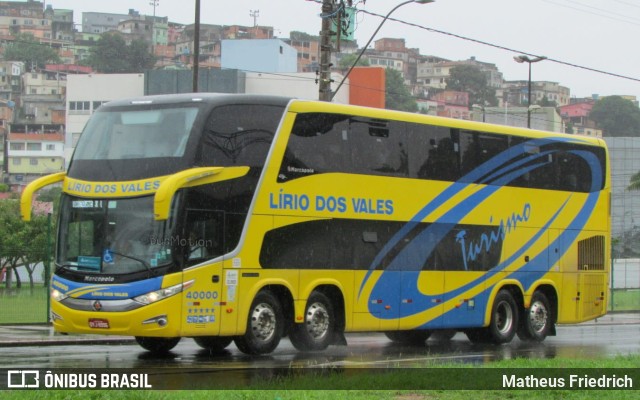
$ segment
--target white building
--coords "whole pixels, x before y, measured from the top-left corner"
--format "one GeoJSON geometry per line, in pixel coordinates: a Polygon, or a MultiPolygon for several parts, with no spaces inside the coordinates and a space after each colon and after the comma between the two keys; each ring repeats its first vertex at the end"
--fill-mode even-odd
{"type": "Polygon", "coordinates": [[[69,75],[67,82],[66,129],[65,140],[65,158],[68,164],[76,144],[90,116],[101,104],[113,100],[125,98],[142,96],[144,92],[144,74],[103,74],[69,75]]]}
{"type": "MultiPolygon", "coordinates": [[[[285,75],[280,75],[246,72],[245,93],[250,94],[275,95],[293,97],[301,99],[314,100],[318,100],[319,96],[319,89],[315,81],[317,77],[315,73],[288,73],[285,75]]],[[[332,102],[345,104],[349,104],[349,86],[347,81],[336,95],[332,102]]],[[[342,81],[343,76],[333,72],[331,75],[332,82],[331,87],[332,91],[336,90],[338,83],[342,81]]]]}

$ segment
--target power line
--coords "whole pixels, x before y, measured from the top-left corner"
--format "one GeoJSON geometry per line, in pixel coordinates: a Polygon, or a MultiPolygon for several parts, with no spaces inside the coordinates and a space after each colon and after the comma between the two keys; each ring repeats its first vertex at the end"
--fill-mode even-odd
{"type": "Polygon", "coordinates": [[[554,1],[548,0],[541,0],[547,3],[562,7],[568,8],[574,10],[584,13],[594,15],[600,17],[619,21],[628,23],[633,25],[640,26],[640,20],[631,17],[626,15],[616,13],[603,9],[591,6],[576,1],[568,0],[564,0],[568,3],[575,4],[580,7],[575,7],[565,4],[558,3],[554,1]],[[596,11],[590,11],[586,9],[591,9],[596,11]],[[607,15],[601,13],[611,14],[607,15]]]}
{"type": "MultiPolygon", "coordinates": [[[[514,53],[526,55],[534,57],[539,57],[540,55],[525,51],[511,48],[481,40],[468,37],[453,33],[440,30],[394,18],[387,18],[389,20],[431,32],[440,34],[471,42],[514,53]]],[[[623,79],[640,82],[640,78],[637,78],[593,68],[548,57],[544,60],[567,66],[623,79]]],[[[383,15],[364,10],[360,10],[359,12],[378,17],[383,18],[385,17],[383,15]]]]}

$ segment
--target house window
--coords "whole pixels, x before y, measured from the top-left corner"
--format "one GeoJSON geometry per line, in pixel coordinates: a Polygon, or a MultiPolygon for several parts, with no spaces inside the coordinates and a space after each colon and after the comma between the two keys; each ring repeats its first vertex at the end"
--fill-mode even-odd
{"type": "Polygon", "coordinates": [[[42,143],[27,143],[26,149],[30,151],[41,151],[42,149],[42,143]]]}
{"type": "Polygon", "coordinates": [[[80,112],[85,111],[90,111],[90,103],[92,102],[86,101],[72,101],[70,102],[69,103],[69,110],[72,111],[76,111],[80,112]]]}
{"type": "Polygon", "coordinates": [[[50,151],[54,151],[55,149],[55,145],[53,144],[47,144],[46,146],[46,150],[50,151]]]}
{"type": "Polygon", "coordinates": [[[25,150],[25,143],[10,143],[9,145],[9,149],[11,150],[20,151],[25,150]]]}
{"type": "Polygon", "coordinates": [[[20,165],[21,165],[21,159],[19,158],[13,158],[12,160],[12,164],[17,166],[20,165]]]}
{"type": "Polygon", "coordinates": [[[38,159],[36,158],[30,158],[30,165],[34,166],[37,165],[38,165],[38,159]]]}

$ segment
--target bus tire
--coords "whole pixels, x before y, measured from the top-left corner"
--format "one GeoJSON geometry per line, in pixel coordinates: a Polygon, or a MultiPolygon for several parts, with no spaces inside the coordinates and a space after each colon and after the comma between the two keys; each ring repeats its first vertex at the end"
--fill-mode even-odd
{"type": "Polygon", "coordinates": [[[335,316],[333,306],[328,297],[324,293],[313,291],[307,301],[303,323],[294,324],[289,334],[290,341],[295,348],[301,351],[318,351],[326,349],[332,342],[336,324],[335,316]]]}
{"type": "Polygon", "coordinates": [[[148,337],[136,336],[135,339],[138,344],[143,348],[148,351],[156,354],[160,354],[165,353],[169,351],[175,347],[181,339],[180,337],[171,338],[153,337],[148,337]]]}
{"type": "Polygon", "coordinates": [[[408,345],[413,346],[424,345],[426,341],[430,336],[432,332],[429,330],[405,330],[401,331],[388,331],[384,334],[392,341],[396,343],[408,345]]]}
{"type": "Polygon", "coordinates": [[[232,342],[233,338],[231,337],[207,336],[203,336],[199,337],[193,337],[194,340],[198,346],[209,351],[215,352],[219,352],[225,349],[232,342]]]}
{"type": "Polygon", "coordinates": [[[245,334],[235,338],[235,343],[239,350],[246,354],[253,355],[268,354],[275,350],[279,343],[283,335],[284,329],[284,318],[282,308],[277,298],[270,291],[261,291],[255,297],[249,312],[246,330],[245,334]]]}
{"type": "Polygon", "coordinates": [[[552,329],[553,324],[553,320],[551,312],[550,304],[546,296],[541,291],[535,291],[532,297],[530,307],[524,310],[524,314],[517,333],[519,338],[524,341],[529,341],[542,342],[552,329]]]}
{"type": "Polygon", "coordinates": [[[491,342],[498,344],[509,343],[515,335],[518,328],[518,307],[516,302],[511,293],[507,290],[500,290],[496,296],[492,308],[491,321],[488,328],[488,334],[491,342]]]}

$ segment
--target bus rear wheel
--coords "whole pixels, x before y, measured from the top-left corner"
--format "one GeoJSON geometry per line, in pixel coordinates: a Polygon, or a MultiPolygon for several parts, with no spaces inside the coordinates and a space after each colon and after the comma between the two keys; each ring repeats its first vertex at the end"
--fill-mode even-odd
{"type": "Polygon", "coordinates": [[[176,346],[181,339],[180,337],[171,338],[151,337],[146,337],[136,336],[135,339],[138,344],[143,348],[153,353],[159,354],[168,352],[176,346]]]}
{"type": "Polygon", "coordinates": [[[194,340],[198,346],[204,349],[214,352],[218,352],[224,350],[232,341],[232,337],[205,336],[200,337],[194,337],[194,340]]]}
{"type": "Polygon", "coordinates": [[[276,297],[270,291],[261,291],[255,297],[249,312],[246,330],[245,334],[236,338],[235,343],[239,350],[246,354],[252,355],[267,354],[275,350],[279,343],[283,335],[284,329],[284,318],[281,305],[276,297]]]}
{"type": "Polygon", "coordinates": [[[542,342],[552,329],[553,321],[550,310],[550,304],[547,298],[542,292],[536,291],[532,297],[530,307],[525,311],[517,333],[519,338],[524,341],[531,341],[542,342]]]}
{"type": "Polygon", "coordinates": [[[332,341],[336,323],[334,314],[333,305],[327,296],[320,292],[312,292],[307,301],[303,323],[299,324],[295,324],[289,333],[289,337],[293,346],[297,349],[303,351],[318,351],[326,349],[332,341]]]}
{"type": "Polygon", "coordinates": [[[405,331],[388,331],[384,334],[393,342],[407,345],[415,346],[420,345],[424,345],[426,341],[431,335],[431,331],[427,330],[409,330],[405,331]]]}
{"type": "Polygon", "coordinates": [[[504,289],[499,291],[495,298],[492,310],[492,315],[490,324],[488,328],[488,334],[490,341],[496,344],[501,344],[510,342],[515,335],[518,327],[518,309],[517,304],[512,295],[509,291],[504,289]]]}

